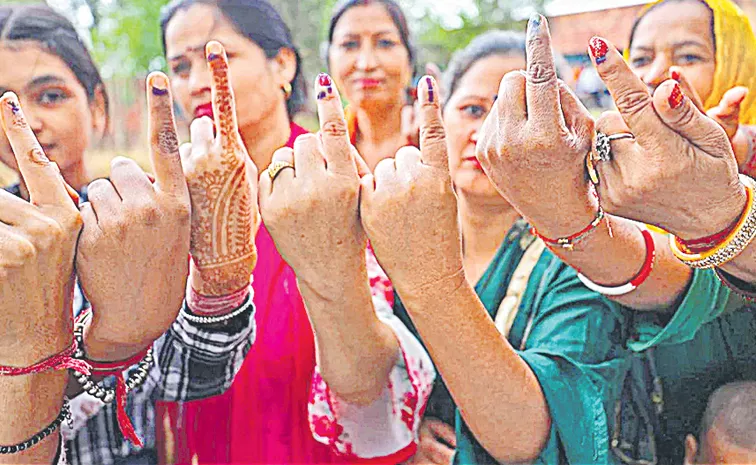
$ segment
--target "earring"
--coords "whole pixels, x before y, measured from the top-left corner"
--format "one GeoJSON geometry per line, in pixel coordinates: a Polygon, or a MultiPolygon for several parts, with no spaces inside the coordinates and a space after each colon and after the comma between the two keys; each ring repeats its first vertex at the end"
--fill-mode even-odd
{"type": "Polygon", "coordinates": [[[287,101],[291,96],[293,91],[292,86],[290,82],[286,82],[282,87],[282,91],[284,92],[285,98],[287,101]]]}

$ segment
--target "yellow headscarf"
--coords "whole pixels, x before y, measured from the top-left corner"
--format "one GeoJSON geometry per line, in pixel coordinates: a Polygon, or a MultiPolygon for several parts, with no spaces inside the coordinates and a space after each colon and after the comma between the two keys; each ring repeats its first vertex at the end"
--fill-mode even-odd
{"type": "MultiPolygon", "coordinates": [[[[749,125],[756,124],[756,40],[748,18],[738,6],[730,0],[701,0],[713,11],[714,36],[716,51],[716,58],[715,71],[711,94],[704,103],[705,111],[718,105],[726,91],[737,86],[743,86],[748,88],[749,92],[741,107],[740,123],[749,125]]],[[[639,17],[643,16],[650,8],[665,0],[657,0],[644,8],[639,17]]],[[[625,59],[629,60],[629,47],[624,51],[625,59]]]]}

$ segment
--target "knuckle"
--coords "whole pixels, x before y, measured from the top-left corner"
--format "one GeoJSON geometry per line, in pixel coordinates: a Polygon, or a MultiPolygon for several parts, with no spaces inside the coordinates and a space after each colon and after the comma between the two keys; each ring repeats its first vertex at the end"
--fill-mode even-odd
{"type": "Polygon", "coordinates": [[[138,218],[141,223],[147,226],[155,226],[161,223],[162,213],[159,207],[154,203],[148,203],[140,206],[138,214],[138,218]]]}
{"type": "Polygon", "coordinates": [[[540,62],[535,62],[530,64],[527,73],[527,78],[530,83],[535,84],[549,83],[556,80],[556,73],[553,66],[540,62]]]}
{"type": "Polygon", "coordinates": [[[153,142],[157,151],[164,154],[171,154],[178,153],[180,144],[178,138],[175,127],[172,120],[165,120],[167,121],[162,121],[154,137],[153,142]]]}
{"type": "Polygon", "coordinates": [[[430,122],[425,124],[421,128],[421,139],[425,141],[445,141],[446,136],[445,132],[445,128],[441,122],[437,120],[434,120],[430,122]]]}
{"type": "Polygon", "coordinates": [[[185,225],[190,224],[191,220],[191,202],[183,200],[176,202],[172,209],[175,218],[179,225],[185,225]]]}
{"type": "Polygon", "coordinates": [[[322,134],[331,137],[346,137],[348,131],[345,122],[342,120],[330,121],[326,121],[322,123],[321,130],[322,134]]]}
{"type": "Polygon", "coordinates": [[[36,247],[28,240],[24,239],[18,241],[14,248],[16,252],[16,256],[14,261],[20,264],[27,263],[35,260],[38,255],[38,251],[36,247]]]}
{"type": "Polygon", "coordinates": [[[639,114],[651,104],[651,99],[647,92],[639,90],[630,90],[620,93],[615,99],[615,103],[619,111],[624,114],[631,115],[639,114]]]}

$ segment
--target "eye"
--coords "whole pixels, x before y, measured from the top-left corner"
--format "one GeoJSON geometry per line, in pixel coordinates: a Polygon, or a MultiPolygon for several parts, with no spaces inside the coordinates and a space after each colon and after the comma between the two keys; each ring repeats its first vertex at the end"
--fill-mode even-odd
{"type": "Polygon", "coordinates": [[[190,72],[191,66],[188,61],[180,61],[171,65],[171,72],[176,75],[182,76],[186,75],[190,72]]]}
{"type": "Polygon", "coordinates": [[[64,90],[60,89],[48,89],[41,92],[38,96],[37,100],[39,104],[44,105],[53,105],[60,104],[68,98],[68,94],[64,90]]]}
{"type": "Polygon", "coordinates": [[[340,46],[344,49],[347,50],[352,50],[356,49],[360,46],[359,45],[358,41],[354,40],[350,40],[348,41],[342,42],[340,46]]]}
{"type": "Polygon", "coordinates": [[[642,56],[638,57],[631,57],[630,61],[632,66],[637,68],[640,67],[646,66],[651,63],[651,58],[647,56],[642,56]]]}
{"type": "Polygon", "coordinates": [[[474,104],[469,104],[471,105],[466,105],[460,108],[460,110],[464,115],[473,119],[477,119],[485,117],[489,110],[480,105],[474,104]]]}
{"type": "Polygon", "coordinates": [[[678,56],[675,60],[677,64],[684,65],[689,65],[699,63],[704,61],[702,57],[698,55],[692,54],[685,54],[678,56]]]}
{"type": "Polygon", "coordinates": [[[378,40],[377,44],[379,48],[391,48],[397,45],[397,42],[394,41],[389,39],[381,39],[379,40],[378,40]]]}

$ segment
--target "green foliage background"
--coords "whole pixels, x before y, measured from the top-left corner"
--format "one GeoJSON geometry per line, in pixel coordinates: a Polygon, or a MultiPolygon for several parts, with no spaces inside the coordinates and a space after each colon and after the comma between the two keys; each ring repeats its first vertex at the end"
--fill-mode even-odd
{"type": "MultiPolygon", "coordinates": [[[[47,0],[49,4],[67,14],[80,28],[83,34],[90,37],[94,53],[105,77],[143,76],[151,70],[163,69],[165,65],[158,25],[161,10],[168,0],[47,0]]],[[[433,9],[434,1],[399,0],[408,15],[419,52],[420,63],[433,62],[442,66],[447,62],[454,50],[464,47],[474,36],[493,28],[523,30],[528,10],[542,10],[544,0],[470,0],[469,13],[462,12],[455,17],[441,16],[433,9]]],[[[321,51],[331,11],[337,0],[271,0],[292,30],[303,59],[306,76],[312,76],[324,68],[321,51]]]]}

